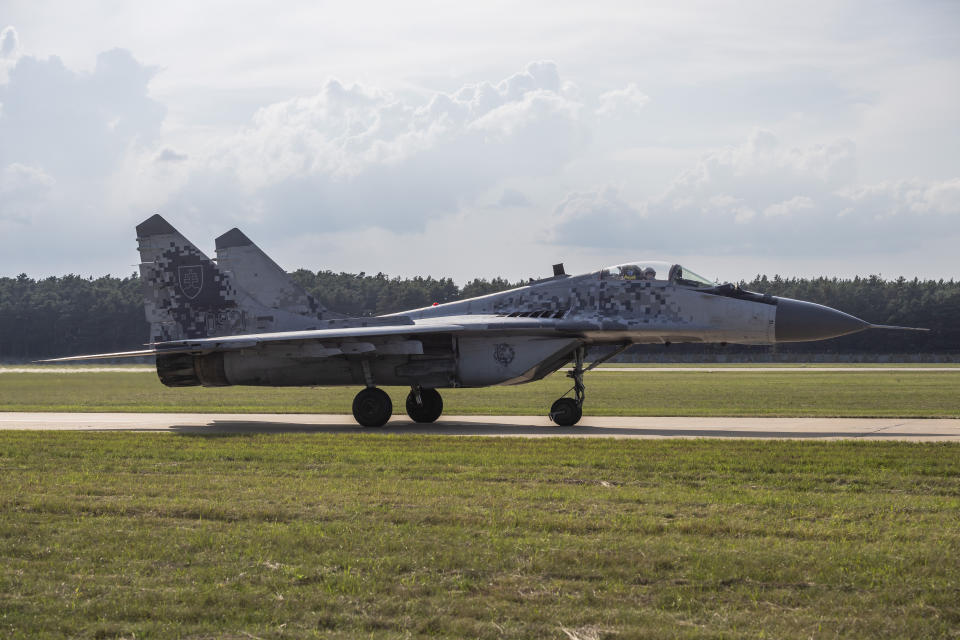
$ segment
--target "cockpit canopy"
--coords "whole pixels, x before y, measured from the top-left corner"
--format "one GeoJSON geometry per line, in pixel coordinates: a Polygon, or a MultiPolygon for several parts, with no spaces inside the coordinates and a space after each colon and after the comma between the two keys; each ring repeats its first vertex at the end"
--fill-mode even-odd
{"type": "Polygon", "coordinates": [[[686,286],[698,288],[714,287],[718,284],[711,281],[678,264],[673,264],[661,261],[643,261],[617,265],[603,269],[600,273],[601,279],[621,280],[630,281],[636,280],[647,281],[667,281],[686,286]]]}

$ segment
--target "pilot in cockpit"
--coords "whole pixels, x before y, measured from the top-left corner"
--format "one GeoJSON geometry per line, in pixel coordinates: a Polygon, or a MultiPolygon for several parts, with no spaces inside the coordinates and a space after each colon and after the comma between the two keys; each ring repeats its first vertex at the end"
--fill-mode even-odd
{"type": "Polygon", "coordinates": [[[649,266],[645,267],[638,265],[624,265],[619,268],[619,278],[626,281],[634,281],[638,280],[649,281],[656,279],[656,270],[649,266]]]}

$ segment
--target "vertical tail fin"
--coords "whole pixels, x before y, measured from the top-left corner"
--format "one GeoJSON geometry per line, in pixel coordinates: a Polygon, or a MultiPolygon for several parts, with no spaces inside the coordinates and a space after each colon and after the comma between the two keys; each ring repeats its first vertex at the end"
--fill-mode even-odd
{"type": "Polygon", "coordinates": [[[241,295],[228,278],[214,263],[161,216],[154,215],[136,227],[141,261],[140,270],[144,291],[146,317],[151,327],[151,342],[197,338],[245,333],[247,323],[246,314],[240,304],[241,295]]]}
{"type": "Polygon", "coordinates": [[[216,238],[217,263],[221,270],[229,274],[236,285],[269,309],[280,310],[318,320],[336,319],[345,317],[328,310],[321,305],[291,278],[289,274],[278,265],[242,232],[236,227],[216,238]]]}
{"type": "MultiPolygon", "coordinates": [[[[136,227],[141,259],[140,268],[144,294],[146,316],[151,328],[151,342],[178,340],[261,332],[311,329],[319,327],[319,319],[337,317],[324,310],[298,286],[271,260],[237,231],[252,249],[241,253],[232,252],[234,258],[244,258],[248,253],[255,258],[249,265],[242,259],[227,260],[236,273],[215,263],[159,215],[154,215],[136,227]],[[238,283],[237,275],[242,277],[273,304],[264,304],[238,283]],[[273,298],[268,295],[274,286],[279,287],[273,298]],[[298,309],[313,310],[302,314],[298,309]]],[[[221,237],[218,241],[218,250],[222,248],[221,237]]]]}

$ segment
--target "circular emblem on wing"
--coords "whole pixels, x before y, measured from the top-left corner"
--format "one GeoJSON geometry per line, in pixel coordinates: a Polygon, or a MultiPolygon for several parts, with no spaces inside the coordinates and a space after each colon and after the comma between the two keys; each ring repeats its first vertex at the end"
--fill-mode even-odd
{"type": "Polygon", "coordinates": [[[507,366],[514,360],[515,354],[515,350],[510,344],[504,343],[501,343],[494,345],[493,357],[501,366],[507,366]]]}

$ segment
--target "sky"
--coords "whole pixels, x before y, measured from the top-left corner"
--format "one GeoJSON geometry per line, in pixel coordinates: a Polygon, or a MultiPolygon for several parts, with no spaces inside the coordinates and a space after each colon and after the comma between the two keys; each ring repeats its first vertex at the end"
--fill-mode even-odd
{"type": "Polygon", "coordinates": [[[211,256],[214,238],[236,225],[285,268],[450,277],[462,284],[475,277],[542,278],[560,261],[571,274],[636,260],[676,261],[712,279],[736,281],[757,275],[960,278],[960,3],[951,1],[645,2],[272,2],[170,0],[166,2],[0,0],[0,276],[127,275],[137,270],[135,225],[158,212],[211,256]]]}

